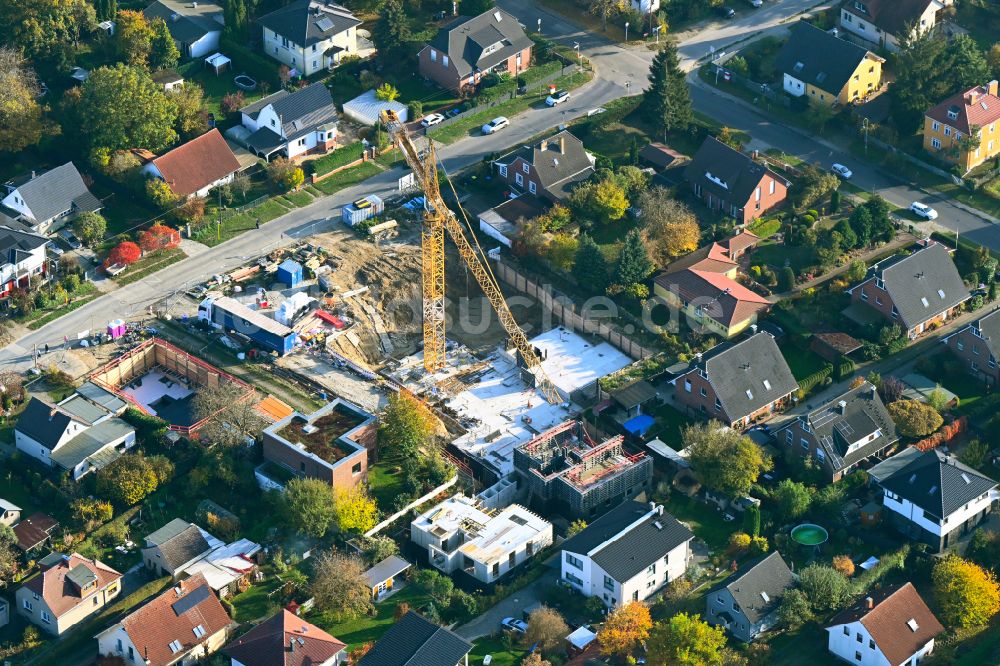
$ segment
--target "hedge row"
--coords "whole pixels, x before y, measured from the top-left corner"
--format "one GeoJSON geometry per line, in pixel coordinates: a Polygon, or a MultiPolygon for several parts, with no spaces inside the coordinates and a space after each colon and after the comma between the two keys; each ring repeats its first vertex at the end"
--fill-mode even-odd
{"type": "Polygon", "coordinates": [[[817,386],[824,382],[826,378],[832,374],[834,368],[832,364],[828,363],[821,369],[808,376],[799,382],[800,391],[803,396],[808,394],[817,386]]]}
{"type": "Polygon", "coordinates": [[[337,149],[327,155],[312,161],[312,166],[313,172],[317,175],[323,175],[353,162],[361,158],[363,150],[363,144],[359,141],[352,143],[337,149]]]}

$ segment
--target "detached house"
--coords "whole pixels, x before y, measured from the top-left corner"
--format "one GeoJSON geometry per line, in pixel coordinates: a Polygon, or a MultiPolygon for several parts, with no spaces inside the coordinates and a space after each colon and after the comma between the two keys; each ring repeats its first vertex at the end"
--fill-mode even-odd
{"type": "Polygon", "coordinates": [[[967,172],[1000,154],[1000,84],[996,79],[983,86],[977,86],[952,96],[929,110],[924,117],[923,140],[924,149],[945,161],[959,166],[963,172],[967,172]]]}
{"type": "Polygon", "coordinates": [[[573,186],[590,178],[594,173],[595,158],[585,150],[582,142],[568,131],[564,130],[531,146],[525,146],[494,161],[499,176],[512,188],[520,192],[527,192],[554,203],[561,202],[569,196],[573,186]]]}
{"type": "Polygon", "coordinates": [[[223,648],[223,653],[231,659],[231,666],[338,666],[348,663],[346,645],[326,632],[285,609],[256,626],[223,648]]]}
{"type": "Polygon", "coordinates": [[[956,315],[962,304],[971,297],[952,260],[950,251],[939,243],[928,240],[922,242],[915,251],[908,255],[895,255],[872,266],[863,281],[848,290],[853,303],[862,303],[876,310],[890,323],[899,323],[909,337],[913,339],[956,315]]]}
{"type": "Polygon", "coordinates": [[[175,577],[187,567],[206,556],[215,548],[223,543],[196,525],[177,518],[147,536],[142,549],[142,559],[145,567],[157,576],[170,575],[175,577]]]}
{"type": "Polygon", "coordinates": [[[221,6],[212,1],[200,0],[193,2],[186,0],[157,0],[142,10],[147,19],[151,21],[157,18],[163,19],[178,49],[184,58],[199,58],[218,50],[224,24],[224,12],[221,6]]]}
{"type": "Polygon", "coordinates": [[[356,55],[358,51],[357,38],[357,28],[362,22],[350,10],[330,0],[295,0],[289,4],[257,19],[263,30],[263,49],[268,55],[291,68],[294,72],[305,77],[336,66],[344,55],[356,55]]]}
{"type": "Polygon", "coordinates": [[[15,289],[28,289],[33,276],[46,277],[46,246],[49,240],[41,235],[0,225],[0,302],[7,300],[15,289]]]}
{"type": "Polygon", "coordinates": [[[125,411],[125,402],[89,382],[70,397],[54,405],[32,397],[15,426],[15,443],[18,450],[49,466],[53,466],[66,470],[74,481],[107,466],[135,444],[135,429],[118,416],[125,411]]]}
{"type": "Polygon", "coordinates": [[[643,601],[657,593],[661,588],[684,574],[692,555],[690,545],[694,535],[688,528],[657,505],[628,500],[600,517],[561,545],[561,578],[587,597],[599,596],[610,609],[618,608],[632,601],[643,601]]]}
{"type": "Polygon", "coordinates": [[[909,36],[915,31],[925,32],[933,29],[937,23],[937,17],[940,10],[953,4],[953,0],[847,0],[840,8],[839,27],[877,46],[894,52],[899,50],[899,40],[909,36]]]}
{"type": "Polygon", "coordinates": [[[218,129],[213,128],[208,132],[150,161],[142,170],[145,174],[165,181],[175,195],[182,199],[193,197],[204,197],[214,188],[231,182],[235,173],[240,170],[240,163],[218,129]]]}
{"type": "Polygon", "coordinates": [[[101,210],[102,204],[88,189],[82,177],[71,161],[48,171],[35,171],[6,183],[6,192],[1,203],[13,217],[30,227],[32,231],[42,234],[57,230],[71,217],[80,212],[101,210]]]}
{"type": "Polygon", "coordinates": [[[946,337],[942,341],[963,363],[966,371],[991,386],[995,386],[1000,380],[1000,371],[996,360],[1000,357],[1000,309],[996,309],[971,324],[946,337]]]}
{"type": "Polygon", "coordinates": [[[937,552],[943,551],[980,524],[991,510],[993,501],[1000,497],[997,491],[997,482],[967,466],[937,449],[926,452],[879,481],[883,494],[883,513],[898,530],[909,538],[928,544],[937,552]]]}
{"type": "Polygon", "coordinates": [[[823,467],[830,481],[838,481],[866,461],[876,459],[898,441],[894,424],[874,386],[865,382],[812,411],[802,414],[773,433],[777,443],[796,455],[804,457],[810,456],[823,467]]]}
{"type": "Polygon", "coordinates": [[[734,218],[741,224],[746,224],[783,203],[790,183],[763,165],[753,161],[750,157],[712,137],[707,137],[685,170],[684,178],[694,192],[709,208],[734,218]]]}
{"type": "Polygon", "coordinates": [[[413,611],[409,611],[392,625],[366,654],[357,662],[357,666],[469,666],[468,654],[473,648],[472,644],[447,629],[439,626],[413,611]]]}
{"type": "Polygon", "coordinates": [[[785,592],[795,584],[795,577],[779,553],[775,551],[768,555],[752,560],[744,565],[719,585],[707,593],[705,619],[712,626],[722,626],[740,641],[750,642],[777,623],[777,611],[785,592]]]}
{"type": "Polygon", "coordinates": [[[336,146],[338,112],[329,91],[321,81],[294,92],[280,90],[241,109],[242,125],[245,130],[242,140],[251,151],[267,160],[280,153],[291,160],[309,153],[324,153],[336,146]]]}
{"type": "Polygon", "coordinates": [[[59,636],[103,608],[120,594],[122,574],[98,560],[90,560],[76,553],[69,555],[52,553],[39,561],[40,572],[26,581],[15,593],[18,612],[29,621],[51,634],[59,636]]]}
{"type": "Polygon", "coordinates": [[[804,21],[800,21],[790,26],[790,37],[776,56],[775,67],[783,76],[783,90],[795,97],[805,97],[812,103],[832,105],[857,103],[880,88],[884,59],[862,47],[818,28],[804,21]]]}
{"type": "Polygon", "coordinates": [[[218,650],[224,645],[236,623],[230,619],[225,609],[202,577],[197,576],[180,582],[96,636],[100,655],[121,657],[128,664],[134,663],[149,666],[171,666],[175,664],[191,664],[218,650]]]}
{"type": "Polygon", "coordinates": [[[717,420],[730,427],[741,430],[747,428],[753,421],[767,417],[784,407],[798,386],[772,335],[766,332],[758,332],[738,343],[722,343],[702,354],[698,353],[687,371],[674,379],[676,400],[690,413],[717,420]]]}
{"type": "Polygon", "coordinates": [[[458,92],[472,92],[484,76],[492,72],[505,73],[515,77],[530,67],[533,43],[516,18],[502,9],[494,8],[474,18],[459,17],[439,30],[431,42],[418,52],[419,70],[421,75],[436,82],[443,87],[458,92]]]}
{"type": "Polygon", "coordinates": [[[915,666],[933,651],[935,638],[945,630],[910,582],[900,585],[882,589],[857,601],[849,608],[836,615],[827,627],[829,651],[843,661],[864,666],[915,666]]]}

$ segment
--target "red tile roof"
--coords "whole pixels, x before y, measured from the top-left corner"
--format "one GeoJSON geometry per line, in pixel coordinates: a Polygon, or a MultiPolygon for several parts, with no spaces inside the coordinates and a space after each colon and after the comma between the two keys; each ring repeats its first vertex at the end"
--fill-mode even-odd
{"type": "Polygon", "coordinates": [[[324,631],[300,618],[287,610],[283,611],[257,626],[225,647],[224,653],[245,666],[309,666],[323,663],[346,648],[345,644],[324,631]]]}
{"type": "Polygon", "coordinates": [[[46,541],[52,532],[58,524],[56,520],[44,514],[36,513],[18,522],[13,528],[17,541],[17,546],[22,550],[27,551],[46,541]]]}
{"type": "Polygon", "coordinates": [[[176,196],[185,197],[239,170],[240,164],[218,129],[213,129],[208,132],[151,161],[176,196]]]}
{"type": "Polygon", "coordinates": [[[952,127],[967,135],[971,133],[971,126],[983,127],[1000,119],[1000,99],[997,95],[996,82],[991,82],[989,89],[985,86],[977,86],[956,94],[930,109],[926,114],[930,118],[952,127]],[[953,118],[949,117],[949,110],[957,111],[957,117],[953,118]]]}
{"type": "Polygon", "coordinates": [[[728,250],[728,257],[734,254],[739,254],[749,248],[755,247],[760,241],[759,237],[752,233],[747,231],[743,231],[738,234],[721,241],[720,244],[728,250]]]}
{"type": "Polygon", "coordinates": [[[57,618],[89,599],[95,593],[105,588],[122,577],[122,574],[98,560],[90,560],[74,552],[24,583],[24,587],[41,596],[52,613],[57,618]],[[66,578],[66,574],[78,566],[86,568],[96,576],[97,585],[81,594],[80,589],[66,578]]]}
{"type": "Polygon", "coordinates": [[[173,663],[179,657],[233,624],[225,610],[201,573],[183,581],[124,618],[120,623],[140,655],[146,658],[148,666],[166,666],[173,663]],[[174,654],[169,644],[175,640],[181,643],[181,650],[174,654]],[[194,629],[200,625],[205,632],[201,637],[195,636],[194,629]]]}
{"type": "Polygon", "coordinates": [[[699,299],[698,304],[702,304],[704,313],[727,327],[745,320],[769,307],[771,302],[721,273],[691,268],[680,272],[660,275],[654,280],[663,287],[669,289],[673,288],[684,302],[689,303],[699,299]]]}

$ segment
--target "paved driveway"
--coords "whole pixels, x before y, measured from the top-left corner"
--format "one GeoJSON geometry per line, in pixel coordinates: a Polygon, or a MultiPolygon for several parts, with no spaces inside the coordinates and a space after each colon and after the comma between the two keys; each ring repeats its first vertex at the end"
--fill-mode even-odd
{"type": "Polygon", "coordinates": [[[470,641],[499,632],[501,620],[507,617],[521,618],[523,610],[542,600],[546,589],[555,583],[558,577],[557,569],[547,569],[541,578],[512,594],[495,605],[470,622],[455,629],[455,633],[470,641]]]}

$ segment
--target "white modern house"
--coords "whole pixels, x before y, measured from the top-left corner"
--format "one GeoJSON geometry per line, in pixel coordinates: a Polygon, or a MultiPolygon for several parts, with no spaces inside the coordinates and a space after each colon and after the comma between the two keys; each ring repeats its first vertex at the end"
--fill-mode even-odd
{"type": "Polygon", "coordinates": [[[5,183],[6,190],[0,203],[21,221],[38,233],[46,233],[56,230],[75,214],[84,211],[99,211],[102,203],[88,189],[81,175],[72,162],[67,163],[47,171],[34,171],[5,183]]]}
{"type": "Polygon", "coordinates": [[[307,77],[319,71],[333,68],[343,56],[358,53],[357,28],[362,22],[350,10],[329,0],[295,0],[295,1],[257,19],[263,30],[263,48],[266,54],[291,68],[295,74],[307,77]]]}
{"type": "Polygon", "coordinates": [[[827,629],[829,651],[843,661],[862,666],[915,666],[933,651],[936,636],[943,632],[944,628],[933,614],[911,583],[883,589],[859,600],[833,618],[827,629]]]}
{"type": "Polygon", "coordinates": [[[322,153],[336,147],[338,113],[330,92],[322,82],[318,82],[292,93],[286,90],[281,90],[240,109],[243,136],[239,140],[257,155],[268,160],[280,153],[291,160],[309,153],[322,153]]]}
{"type": "Polygon", "coordinates": [[[173,40],[184,58],[200,58],[218,50],[224,23],[224,11],[220,5],[209,0],[155,0],[142,11],[150,22],[158,18],[164,19],[173,40]]]}
{"type": "Polygon", "coordinates": [[[561,545],[561,578],[588,597],[597,596],[610,608],[616,608],[632,601],[644,601],[667,584],[683,575],[691,558],[691,542],[695,535],[672,516],[664,512],[662,506],[629,500],[609,511],[561,545]]]}
{"type": "Polygon", "coordinates": [[[936,26],[939,11],[953,4],[953,0],[849,0],[841,7],[839,21],[840,28],[867,41],[894,52],[899,50],[899,39],[906,37],[909,30],[930,31],[936,26]]]}
{"type": "Polygon", "coordinates": [[[519,505],[513,504],[492,516],[480,507],[477,500],[460,494],[448,499],[416,518],[411,525],[411,540],[426,550],[429,562],[436,568],[448,575],[459,570],[483,583],[493,583],[552,543],[553,537],[552,524],[519,505]]]}
{"type": "Polygon", "coordinates": [[[883,505],[887,519],[902,533],[914,540],[928,544],[938,552],[944,551],[973,530],[990,512],[994,501],[1000,498],[995,481],[934,448],[924,453],[879,482],[883,492],[883,505]]]}

